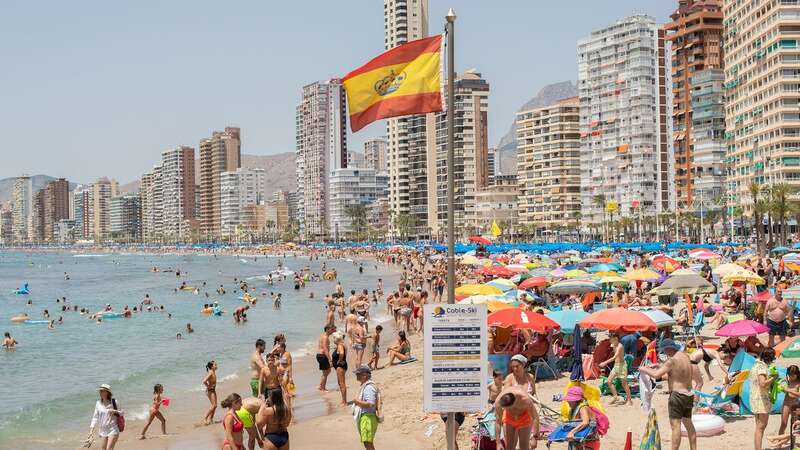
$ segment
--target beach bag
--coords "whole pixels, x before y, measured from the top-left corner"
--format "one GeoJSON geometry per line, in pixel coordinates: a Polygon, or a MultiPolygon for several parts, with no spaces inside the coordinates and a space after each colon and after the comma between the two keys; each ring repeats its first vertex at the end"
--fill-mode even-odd
{"type": "Polygon", "coordinates": [[[582,355],[582,362],[584,378],[586,380],[590,380],[597,379],[600,374],[600,370],[599,366],[595,363],[593,355],[584,354],[586,355],[582,355]]]}
{"type": "MultiPolygon", "coordinates": [[[[117,414],[116,417],[116,421],[118,428],[119,432],[121,433],[124,431],[125,427],[125,420],[123,415],[117,414]]],[[[116,402],[114,398],[111,399],[112,405],[115,410],[118,410],[116,402]]]]}
{"type": "Polygon", "coordinates": [[[602,436],[606,435],[610,427],[610,421],[607,415],[595,407],[589,406],[590,410],[594,413],[595,417],[596,425],[596,430],[599,435],[602,436]]]}

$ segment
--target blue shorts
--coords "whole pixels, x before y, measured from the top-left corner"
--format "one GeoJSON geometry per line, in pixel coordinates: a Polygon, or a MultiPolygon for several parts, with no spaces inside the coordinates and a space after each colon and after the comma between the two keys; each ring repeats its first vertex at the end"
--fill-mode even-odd
{"type": "Polygon", "coordinates": [[[788,329],[788,324],[786,320],[779,322],[775,322],[771,320],[767,319],[767,325],[769,329],[769,336],[786,336],[788,329]]]}

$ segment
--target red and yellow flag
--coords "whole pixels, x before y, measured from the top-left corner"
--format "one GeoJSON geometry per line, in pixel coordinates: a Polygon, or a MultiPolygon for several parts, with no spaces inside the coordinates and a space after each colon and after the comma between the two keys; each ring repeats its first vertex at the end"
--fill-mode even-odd
{"type": "Polygon", "coordinates": [[[343,80],[348,99],[351,128],[354,132],[379,119],[399,116],[442,111],[441,78],[441,51],[442,35],[409,42],[386,52],[346,75],[343,80]]]}

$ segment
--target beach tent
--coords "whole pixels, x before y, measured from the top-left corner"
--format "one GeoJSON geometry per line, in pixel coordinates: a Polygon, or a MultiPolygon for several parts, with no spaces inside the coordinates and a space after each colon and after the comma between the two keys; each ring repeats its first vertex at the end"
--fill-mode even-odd
{"type": "MultiPolygon", "coordinates": [[[[736,371],[749,371],[755,363],[755,357],[747,353],[741,349],[736,355],[729,369],[729,375],[736,371]]],[[[749,375],[748,378],[741,385],[741,391],[739,392],[740,404],[740,414],[745,415],[751,414],[750,407],[750,389],[752,381],[749,375]]],[[[781,391],[778,396],[772,407],[771,414],[780,414],[784,399],[785,394],[781,391]]],[[[779,379],[783,379],[786,375],[786,369],[778,366],[779,379]]]]}

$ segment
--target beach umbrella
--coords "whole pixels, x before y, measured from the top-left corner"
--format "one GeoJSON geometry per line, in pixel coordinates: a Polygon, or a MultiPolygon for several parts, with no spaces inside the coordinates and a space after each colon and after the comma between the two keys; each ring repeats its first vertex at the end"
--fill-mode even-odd
{"type": "Polygon", "coordinates": [[[603,272],[596,272],[591,274],[595,277],[599,279],[605,277],[615,277],[619,276],[617,272],[613,271],[607,271],[603,272]]]}
{"type": "Polygon", "coordinates": [[[485,302],[488,311],[490,314],[499,311],[506,309],[511,309],[517,306],[512,304],[496,301],[485,302]]]}
{"type": "Polygon", "coordinates": [[[557,323],[543,315],[517,308],[511,308],[498,311],[491,314],[487,317],[488,326],[502,326],[504,327],[511,326],[515,328],[528,329],[541,333],[546,333],[552,330],[557,330],[561,328],[557,323]]]}
{"type": "Polygon", "coordinates": [[[784,262],[791,262],[800,263],[800,253],[790,253],[783,255],[782,259],[783,259],[784,262]]]}
{"type": "Polygon", "coordinates": [[[543,277],[530,277],[521,282],[518,286],[518,288],[523,289],[531,289],[536,287],[540,287],[547,286],[549,282],[547,278],[543,277]]]}
{"type": "Polygon", "coordinates": [[[570,280],[563,280],[548,287],[547,291],[554,294],[564,295],[581,294],[592,292],[597,292],[601,291],[600,286],[588,279],[574,279],[570,280]]]}
{"type": "Polygon", "coordinates": [[[776,356],[781,356],[787,358],[796,358],[800,357],[800,336],[796,336],[794,337],[788,338],[779,344],[777,344],[774,348],[776,356]]]}
{"type": "Polygon", "coordinates": [[[660,310],[650,309],[645,309],[641,310],[638,310],[647,316],[656,323],[658,328],[676,325],[675,319],[671,316],[660,310]]]}
{"type": "Polygon", "coordinates": [[[590,267],[587,271],[592,273],[605,272],[617,272],[625,269],[620,264],[612,263],[601,263],[590,267]]]}
{"type": "Polygon", "coordinates": [[[651,263],[652,267],[660,271],[672,272],[680,268],[680,262],[675,259],[663,254],[659,254],[652,258],[651,263]]]}
{"type": "Polygon", "coordinates": [[[589,275],[588,274],[588,273],[582,270],[576,269],[575,269],[567,271],[563,276],[563,277],[569,279],[583,278],[589,275]]]}
{"type": "Polygon", "coordinates": [[[507,278],[515,275],[515,272],[511,270],[504,266],[494,266],[485,268],[480,271],[484,274],[491,275],[491,276],[507,278]]]}
{"type": "Polygon", "coordinates": [[[524,273],[528,271],[529,270],[526,266],[519,264],[511,264],[507,266],[506,265],[506,269],[510,270],[516,273],[524,273]]]}
{"type": "Polygon", "coordinates": [[[795,301],[800,300],[800,285],[794,286],[787,289],[781,291],[782,297],[788,301],[795,301]]]}
{"type": "Polygon", "coordinates": [[[508,299],[503,295],[494,294],[490,295],[474,295],[467,297],[457,303],[466,304],[486,304],[493,301],[498,301],[503,302],[508,299]]]}
{"type": "Polygon", "coordinates": [[[660,274],[649,269],[643,268],[641,269],[637,269],[626,272],[623,276],[627,279],[633,281],[639,281],[658,280],[661,276],[660,274]]]}
{"type": "Polygon", "coordinates": [[[575,325],[573,329],[573,347],[572,351],[573,357],[570,379],[572,381],[583,381],[584,379],[582,359],[582,339],[580,326],[575,325]]]}
{"type": "Polygon", "coordinates": [[[774,248],[771,250],[771,253],[776,254],[783,254],[788,253],[792,250],[790,248],[783,246],[779,246],[774,248]]]}
{"type": "Polygon", "coordinates": [[[470,296],[475,295],[488,295],[495,294],[499,295],[502,294],[502,290],[496,287],[490,285],[482,284],[468,284],[466,285],[460,286],[455,289],[455,294],[458,295],[470,296]]]}
{"type": "Polygon", "coordinates": [[[752,295],[751,300],[754,301],[761,303],[765,303],[774,298],[773,294],[768,290],[765,290],[753,296],[752,295]]]}
{"type": "Polygon", "coordinates": [[[742,267],[734,263],[726,263],[720,265],[713,269],[712,268],[712,273],[717,276],[722,277],[732,272],[736,272],[737,271],[742,270],[742,267]]]}
{"type": "Polygon", "coordinates": [[[511,281],[518,285],[523,281],[528,279],[532,277],[528,272],[523,272],[515,275],[510,278],[511,281]]]}
{"type": "Polygon", "coordinates": [[[504,292],[513,289],[517,286],[511,281],[507,279],[502,278],[498,278],[485,284],[496,287],[504,292]]]}
{"type": "Polygon", "coordinates": [[[473,255],[464,255],[461,259],[461,264],[475,266],[482,266],[484,263],[476,257],[473,255]]]}
{"type": "Polygon", "coordinates": [[[564,274],[568,271],[563,268],[559,267],[560,268],[554,269],[555,270],[549,272],[549,275],[553,277],[560,278],[564,276],[564,274]]]}
{"type": "Polygon", "coordinates": [[[714,285],[698,275],[694,274],[676,275],[671,276],[659,286],[649,292],[659,295],[666,295],[703,294],[716,292],[716,288],[714,285]]]}
{"type": "Polygon", "coordinates": [[[800,272],[800,262],[790,261],[785,264],[785,267],[794,272],[800,272]]]}
{"type": "Polygon", "coordinates": [[[629,280],[616,275],[608,276],[602,277],[598,279],[598,283],[604,286],[611,286],[620,287],[629,285],[629,280]]]}
{"type": "Polygon", "coordinates": [[[588,316],[588,313],[580,309],[566,309],[558,311],[553,311],[545,315],[560,325],[562,332],[569,333],[575,329],[578,322],[588,316]]]}
{"type": "Polygon", "coordinates": [[[669,274],[669,276],[688,275],[700,275],[699,271],[695,270],[691,268],[684,268],[676,270],[675,271],[669,274]]]}
{"type": "Polygon", "coordinates": [[[658,424],[655,408],[651,408],[648,417],[645,430],[644,431],[640,445],[639,450],[661,450],[661,439],[658,424]]]}
{"type": "Polygon", "coordinates": [[[492,243],[490,240],[481,236],[472,236],[468,238],[470,242],[482,245],[491,245],[492,243]]]}
{"type": "Polygon", "coordinates": [[[704,260],[717,259],[721,257],[720,255],[706,249],[698,249],[690,252],[689,254],[689,258],[692,259],[704,260]]]}
{"type": "Polygon", "coordinates": [[[722,327],[714,333],[717,336],[734,337],[753,336],[768,332],[769,330],[767,326],[761,323],[750,320],[737,320],[739,321],[732,322],[722,327]]]}
{"type": "Polygon", "coordinates": [[[577,324],[583,328],[599,329],[611,331],[623,331],[627,332],[642,331],[655,331],[657,327],[656,323],[650,318],[642,312],[620,308],[614,308],[597,311],[591,314],[577,324]]]}
{"type": "Polygon", "coordinates": [[[729,273],[722,278],[722,282],[727,284],[731,284],[735,282],[742,282],[750,284],[759,285],[764,284],[765,280],[753,272],[745,269],[741,269],[737,271],[729,273]]]}

